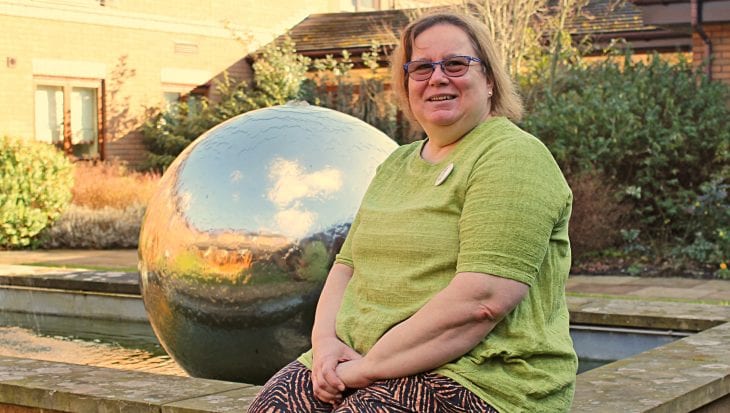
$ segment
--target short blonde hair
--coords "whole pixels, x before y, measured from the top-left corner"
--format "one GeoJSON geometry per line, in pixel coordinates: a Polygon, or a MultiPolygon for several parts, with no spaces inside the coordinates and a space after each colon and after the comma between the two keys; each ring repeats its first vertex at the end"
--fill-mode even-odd
{"type": "Polygon", "coordinates": [[[516,91],[513,81],[509,76],[503,60],[496,48],[486,26],[474,18],[466,15],[441,12],[424,16],[410,23],[402,32],[399,44],[393,52],[391,58],[391,66],[392,86],[404,112],[414,125],[418,124],[411,110],[408,98],[408,77],[402,66],[412,58],[413,45],[415,38],[427,29],[440,24],[447,24],[455,26],[461,29],[467,34],[478,57],[482,63],[487,79],[493,81],[493,95],[491,99],[491,115],[505,116],[514,121],[520,121],[523,111],[522,100],[516,91]]]}

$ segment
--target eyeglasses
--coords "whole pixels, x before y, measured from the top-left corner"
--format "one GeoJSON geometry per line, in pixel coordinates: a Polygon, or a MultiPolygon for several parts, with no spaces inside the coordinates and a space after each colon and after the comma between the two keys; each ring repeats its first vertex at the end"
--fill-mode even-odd
{"type": "Polygon", "coordinates": [[[467,71],[472,62],[481,63],[481,59],[469,56],[454,56],[443,60],[434,62],[422,61],[418,60],[409,62],[403,65],[404,70],[410,78],[416,81],[424,81],[430,79],[435,69],[436,65],[439,65],[442,71],[446,76],[453,77],[459,77],[464,75],[467,71]]]}

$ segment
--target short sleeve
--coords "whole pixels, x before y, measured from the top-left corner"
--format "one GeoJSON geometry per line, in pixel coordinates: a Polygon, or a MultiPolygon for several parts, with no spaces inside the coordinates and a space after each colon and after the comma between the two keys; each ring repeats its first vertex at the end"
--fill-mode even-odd
{"type": "Polygon", "coordinates": [[[348,266],[354,269],[354,265],[352,255],[352,239],[356,230],[360,220],[360,215],[358,211],[351,225],[345,240],[339,252],[335,258],[335,263],[340,263],[348,266]]]}
{"type": "Polygon", "coordinates": [[[460,248],[457,261],[457,272],[479,272],[516,280],[532,286],[547,252],[553,229],[563,213],[570,191],[556,163],[549,152],[540,141],[527,134],[503,141],[491,148],[477,160],[468,179],[463,208],[459,223],[459,242],[460,248]]]}

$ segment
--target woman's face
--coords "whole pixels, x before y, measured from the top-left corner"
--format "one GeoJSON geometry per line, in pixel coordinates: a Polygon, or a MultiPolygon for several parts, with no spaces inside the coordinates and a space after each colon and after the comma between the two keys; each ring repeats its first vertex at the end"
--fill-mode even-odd
{"type": "MultiPolygon", "coordinates": [[[[466,73],[459,77],[447,77],[437,64],[429,80],[419,81],[408,78],[408,98],[412,113],[427,134],[438,134],[441,128],[449,128],[448,135],[460,138],[489,116],[492,84],[488,82],[482,66],[473,61],[466,73]]],[[[438,24],[422,32],[414,39],[412,55],[410,61],[422,61],[435,62],[454,56],[477,56],[468,36],[461,28],[448,24],[438,24]]]]}

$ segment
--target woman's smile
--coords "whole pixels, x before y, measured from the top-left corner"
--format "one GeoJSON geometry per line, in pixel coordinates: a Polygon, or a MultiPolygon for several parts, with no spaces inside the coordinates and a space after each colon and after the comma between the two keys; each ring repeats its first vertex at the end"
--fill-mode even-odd
{"type": "Polygon", "coordinates": [[[436,95],[429,98],[426,100],[433,102],[439,102],[451,100],[456,99],[456,96],[447,94],[439,94],[441,95],[436,95]]]}

